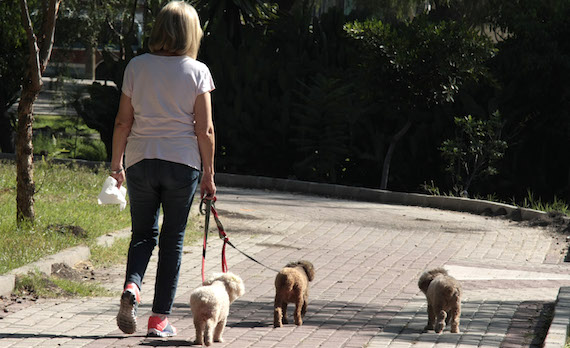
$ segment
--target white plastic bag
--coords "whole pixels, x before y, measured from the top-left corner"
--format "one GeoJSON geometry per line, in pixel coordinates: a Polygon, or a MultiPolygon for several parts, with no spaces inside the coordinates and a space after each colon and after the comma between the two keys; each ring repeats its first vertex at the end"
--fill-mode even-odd
{"type": "Polygon", "coordinates": [[[116,186],[117,182],[113,177],[109,176],[105,181],[102,189],[98,197],[98,204],[119,204],[121,212],[126,206],[126,188],[122,185],[120,189],[116,186]]]}

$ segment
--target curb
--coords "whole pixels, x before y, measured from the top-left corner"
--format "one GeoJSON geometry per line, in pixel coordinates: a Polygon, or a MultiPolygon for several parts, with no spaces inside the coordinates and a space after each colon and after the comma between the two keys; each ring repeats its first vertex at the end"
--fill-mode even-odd
{"type": "Polygon", "coordinates": [[[561,287],[559,291],[555,306],[552,322],[545,338],[543,348],[556,348],[565,347],[570,321],[570,287],[561,287]]]}
{"type": "Polygon", "coordinates": [[[8,297],[13,292],[15,285],[15,275],[11,274],[7,274],[9,275],[0,275],[0,296],[8,297]]]}
{"type": "Polygon", "coordinates": [[[70,248],[56,254],[45,257],[37,261],[10,271],[4,275],[0,275],[0,296],[10,296],[10,295],[14,289],[16,275],[24,275],[31,271],[38,271],[47,274],[52,274],[52,265],[58,263],[64,263],[69,266],[72,267],[79,262],[89,259],[90,255],[90,249],[86,246],[79,246],[77,247],[70,248]]]}
{"type": "MultiPolygon", "coordinates": [[[[469,198],[442,196],[434,196],[425,194],[397,192],[385,190],[330,184],[317,183],[293,180],[222,173],[216,173],[216,184],[222,186],[283,191],[308,194],[345,199],[380,203],[417,206],[464,212],[497,216],[506,215],[517,221],[530,220],[544,220],[549,214],[545,212],[501,203],[469,198]]],[[[570,218],[563,217],[565,221],[570,221],[570,218]]]]}
{"type": "MultiPolygon", "coordinates": [[[[37,261],[10,271],[6,274],[0,276],[0,296],[8,297],[14,291],[15,285],[15,278],[19,275],[24,275],[31,271],[38,271],[48,275],[52,273],[52,265],[59,263],[63,263],[70,267],[74,266],[78,263],[89,259],[91,255],[89,247],[85,246],[78,246],[64,250],[60,252],[43,258],[37,261]]],[[[117,238],[127,238],[131,236],[130,228],[126,228],[121,230],[98,237],[96,241],[96,245],[107,247],[112,245],[117,238]]]]}
{"type": "Polygon", "coordinates": [[[30,264],[21,267],[10,271],[9,274],[16,275],[26,274],[31,271],[38,271],[47,274],[51,274],[52,270],[52,265],[58,263],[64,263],[71,267],[81,261],[88,259],[90,256],[90,249],[86,246],[79,246],[70,248],[56,254],[48,256],[30,264]]]}

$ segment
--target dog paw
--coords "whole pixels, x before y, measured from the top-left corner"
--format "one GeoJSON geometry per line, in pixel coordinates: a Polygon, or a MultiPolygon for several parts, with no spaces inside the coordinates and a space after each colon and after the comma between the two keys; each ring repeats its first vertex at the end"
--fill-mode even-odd
{"type": "Polygon", "coordinates": [[[423,332],[427,332],[434,329],[433,326],[429,325],[427,325],[423,328],[423,332]]]}
{"type": "Polygon", "coordinates": [[[460,332],[459,328],[452,328],[451,331],[451,333],[460,333],[460,332]]]}
{"type": "Polygon", "coordinates": [[[437,326],[439,327],[437,327],[434,329],[435,333],[440,334],[443,332],[443,327],[437,326]]]}
{"type": "Polygon", "coordinates": [[[223,338],[219,337],[221,338],[215,338],[214,341],[215,342],[223,343],[224,342],[223,338]]]}

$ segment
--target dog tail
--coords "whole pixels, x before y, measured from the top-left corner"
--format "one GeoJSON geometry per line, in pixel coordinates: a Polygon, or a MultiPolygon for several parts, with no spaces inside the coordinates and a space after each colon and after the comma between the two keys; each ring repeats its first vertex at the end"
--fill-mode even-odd
{"type": "Polygon", "coordinates": [[[418,286],[423,293],[426,294],[429,286],[432,281],[439,275],[448,275],[448,271],[441,267],[438,268],[435,268],[428,271],[423,272],[418,282],[418,286]]]}

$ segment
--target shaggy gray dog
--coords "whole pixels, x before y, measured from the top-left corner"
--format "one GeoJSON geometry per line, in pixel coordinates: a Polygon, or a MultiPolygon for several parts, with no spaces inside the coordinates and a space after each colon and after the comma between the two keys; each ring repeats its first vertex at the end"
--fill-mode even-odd
{"type": "Polygon", "coordinates": [[[436,268],[423,273],[418,281],[418,285],[420,289],[426,296],[428,304],[428,323],[424,329],[425,331],[434,329],[436,333],[441,333],[446,325],[451,323],[451,333],[459,333],[459,326],[461,310],[461,285],[456,279],[449,275],[445,269],[441,268],[436,268]]]}

